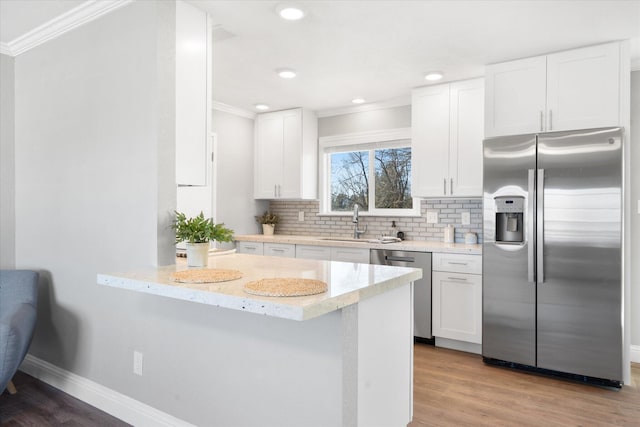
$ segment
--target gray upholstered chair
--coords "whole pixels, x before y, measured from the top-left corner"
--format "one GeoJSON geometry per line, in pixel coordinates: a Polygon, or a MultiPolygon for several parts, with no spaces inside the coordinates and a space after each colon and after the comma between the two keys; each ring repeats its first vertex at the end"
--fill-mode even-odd
{"type": "Polygon", "coordinates": [[[26,270],[0,270],[0,393],[7,388],[10,393],[15,393],[15,388],[10,381],[26,355],[33,335],[36,319],[38,272],[26,270]]]}

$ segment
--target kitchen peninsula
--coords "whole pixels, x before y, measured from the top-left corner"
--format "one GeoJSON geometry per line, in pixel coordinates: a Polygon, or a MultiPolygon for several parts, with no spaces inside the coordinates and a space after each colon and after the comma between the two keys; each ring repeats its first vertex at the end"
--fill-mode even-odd
{"type": "MultiPolygon", "coordinates": [[[[210,425],[317,426],[347,426],[406,425],[412,419],[413,337],[413,282],[423,275],[419,269],[339,262],[280,258],[242,254],[210,256],[208,268],[239,270],[243,278],[231,281],[205,284],[177,283],[170,279],[171,273],[188,269],[182,260],[175,265],[122,274],[98,274],[98,284],[203,304],[212,305],[210,322],[206,326],[215,331],[220,351],[204,357],[206,363],[201,369],[215,370],[218,381],[208,385],[209,392],[203,398],[211,408],[210,425]],[[303,278],[325,281],[329,290],[321,294],[297,297],[267,297],[251,295],[244,291],[244,284],[265,278],[303,278]]],[[[184,363],[194,363],[186,355],[184,363]]]]}

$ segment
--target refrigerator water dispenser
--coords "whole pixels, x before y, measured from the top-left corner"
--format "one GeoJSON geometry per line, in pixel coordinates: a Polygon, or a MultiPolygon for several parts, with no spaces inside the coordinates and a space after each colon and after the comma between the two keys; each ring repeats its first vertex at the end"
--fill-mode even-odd
{"type": "Polygon", "coordinates": [[[501,243],[520,244],[524,243],[523,219],[524,207],[524,197],[518,196],[512,197],[508,196],[495,197],[496,225],[496,234],[495,239],[496,243],[501,243]]]}

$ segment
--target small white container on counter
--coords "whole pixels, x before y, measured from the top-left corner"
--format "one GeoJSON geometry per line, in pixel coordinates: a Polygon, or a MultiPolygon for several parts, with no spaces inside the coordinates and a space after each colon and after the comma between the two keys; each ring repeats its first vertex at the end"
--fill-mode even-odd
{"type": "Polygon", "coordinates": [[[465,244],[477,244],[477,237],[476,233],[472,233],[470,232],[465,234],[465,244]]]}
{"type": "Polygon", "coordinates": [[[454,243],[455,239],[455,229],[453,225],[450,224],[445,227],[444,232],[444,243],[454,243]]]}

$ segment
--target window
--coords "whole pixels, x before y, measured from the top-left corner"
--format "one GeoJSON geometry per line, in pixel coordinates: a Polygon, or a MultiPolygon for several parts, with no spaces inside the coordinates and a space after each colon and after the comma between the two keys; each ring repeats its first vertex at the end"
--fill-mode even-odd
{"type": "MultiPolygon", "coordinates": [[[[419,202],[411,198],[411,148],[409,139],[366,141],[356,144],[342,142],[333,137],[333,141],[321,141],[321,148],[324,159],[323,176],[324,189],[322,187],[321,213],[328,214],[352,213],[354,204],[359,204],[360,212],[371,215],[398,216],[419,215],[419,202]]],[[[355,138],[351,135],[348,140],[355,138]]]]}

